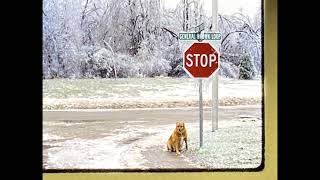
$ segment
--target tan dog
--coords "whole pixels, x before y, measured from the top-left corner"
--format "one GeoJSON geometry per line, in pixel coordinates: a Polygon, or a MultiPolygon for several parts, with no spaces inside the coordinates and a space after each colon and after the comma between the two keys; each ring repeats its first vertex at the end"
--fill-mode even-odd
{"type": "Polygon", "coordinates": [[[187,130],[185,126],[184,122],[177,122],[176,125],[176,127],[174,131],[171,135],[167,142],[167,148],[168,150],[173,152],[175,151],[177,155],[180,154],[181,147],[181,143],[182,145],[183,141],[185,141],[186,147],[186,149],[188,149],[187,140],[187,130]]]}

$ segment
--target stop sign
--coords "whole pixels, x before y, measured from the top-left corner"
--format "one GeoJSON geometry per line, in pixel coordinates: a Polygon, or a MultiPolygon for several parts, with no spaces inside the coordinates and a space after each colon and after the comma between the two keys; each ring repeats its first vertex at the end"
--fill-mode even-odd
{"type": "Polygon", "coordinates": [[[195,42],[197,43],[193,43],[188,49],[187,48],[183,55],[183,67],[184,69],[191,77],[196,78],[207,78],[211,76],[218,68],[219,54],[219,52],[213,48],[210,44],[211,43],[205,43],[195,42]]]}

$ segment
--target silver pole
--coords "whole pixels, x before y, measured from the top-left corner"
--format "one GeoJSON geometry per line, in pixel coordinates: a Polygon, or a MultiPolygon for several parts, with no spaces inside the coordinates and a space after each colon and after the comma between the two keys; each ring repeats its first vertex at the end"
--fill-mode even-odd
{"type": "Polygon", "coordinates": [[[199,119],[200,119],[199,121],[200,125],[199,123],[200,129],[200,149],[203,145],[203,105],[202,90],[202,79],[199,79],[199,119]]]}
{"type": "MultiPolygon", "coordinates": [[[[213,75],[212,84],[212,132],[213,132],[218,129],[218,108],[219,104],[218,99],[218,82],[219,70],[216,70],[215,74],[213,75]]],[[[218,30],[217,15],[218,5],[217,1],[219,0],[212,0],[212,30],[213,32],[217,32],[218,30]]]]}
{"type": "Polygon", "coordinates": [[[218,99],[218,69],[213,76],[213,81],[212,85],[213,83],[212,90],[212,132],[213,132],[218,129],[218,102],[219,104],[218,99]]]}

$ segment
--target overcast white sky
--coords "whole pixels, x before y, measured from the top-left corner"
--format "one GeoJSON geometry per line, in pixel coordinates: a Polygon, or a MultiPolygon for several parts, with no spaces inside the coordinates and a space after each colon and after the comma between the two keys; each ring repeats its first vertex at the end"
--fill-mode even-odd
{"type": "MultiPolygon", "coordinates": [[[[242,7],[243,14],[244,13],[252,17],[252,16],[256,13],[257,9],[261,8],[261,1],[263,0],[218,0],[218,13],[221,14],[226,15],[230,15],[234,13],[239,11],[242,7]]],[[[177,4],[177,3],[182,0],[161,0],[165,8],[175,8],[177,4]]],[[[203,6],[205,10],[208,15],[211,15],[212,1],[213,0],[199,0],[203,2],[204,6],[203,6]]]]}

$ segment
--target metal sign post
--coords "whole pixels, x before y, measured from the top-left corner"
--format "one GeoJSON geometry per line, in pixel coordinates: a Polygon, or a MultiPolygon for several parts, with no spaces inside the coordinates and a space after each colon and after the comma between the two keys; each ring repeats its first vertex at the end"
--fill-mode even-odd
{"type": "Polygon", "coordinates": [[[199,122],[200,124],[199,123],[200,130],[199,128],[200,133],[199,131],[200,135],[200,147],[204,146],[203,145],[203,105],[202,90],[202,79],[199,79],[199,120],[200,118],[199,122]]]}
{"type": "MultiPolygon", "coordinates": [[[[217,69],[217,70],[213,76],[212,83],[212,132],[213,132],[218,129],[218,109],[219,105],[218,98],[218,83],[219,69],[217,69]]],[[[218,5],[217,1],[219,0],[212,0],[212,30],[213,32],[217,32],[218,30],[217,15],[218,5]]],[[[220,51],[220,47],[218,47],[219,49],[220,51]]]]}
{"type": "MultiPolygon", "coordinates": [[[[187,48],[183,54],[183,69],[193,78],[199,78],[199,129],[200,145],[200,149],[203,145],[203,106],[202,85],[202,78],[210,78],[211,75],[215,75],[216,78],[218,73],[212,74],[218,69],[219,53],[210,43],[206,42],[200,42],[204,40],[211,41],[221,40],[221,34],[218,32],[207,32],[201,33],[204,29],[204,23],[203,23],[195,27],[195,32],[185,32],[179,33],[179,40],[189,40],[193,41],[197,40],[199,42],[195,42],[188,48],[187,48]]],[[[215,96],[216,100],[219,98],[215,96]]],[[[218,86],[217,82],[215,85],[218,86]]]]}
{"type": "MultiPolygon", "coordinates": [[[[199,129],[200,145],[200,149],[203,145],[203,105],[202,88],[202,79],[199,79],[199,129]]],[[[198,41],[201,42],[202,40],[200,34],[201,36],[201,33],[204,29],[204,23],[200,24],[200,25],[196,27],[197,36],[196,36],[198,41]]]]}

